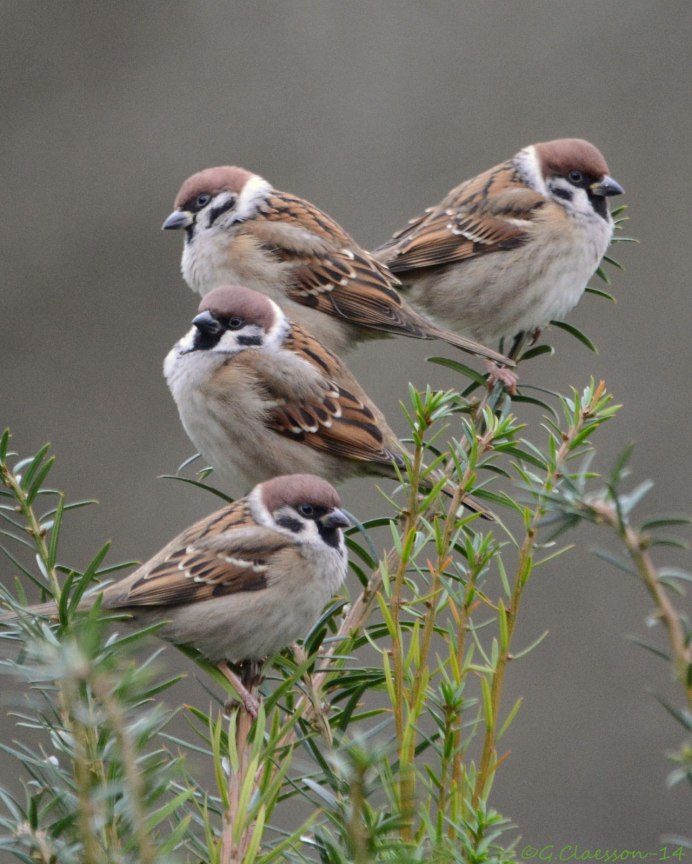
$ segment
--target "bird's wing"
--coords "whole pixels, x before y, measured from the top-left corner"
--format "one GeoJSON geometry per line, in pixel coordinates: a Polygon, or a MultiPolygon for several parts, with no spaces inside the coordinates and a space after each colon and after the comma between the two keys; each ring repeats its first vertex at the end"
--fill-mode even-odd
{"type": "Polygon", "coordinates": [[[438,206],[429,209],[377,250],[376,254],[392,271],[404,279],[407,271],[450,264],[496,251],[514,248],[526,242],[531,225],[545,203],[545,197],[527,187],[507,162],[453,189],[438,206]]]}
{"type": "MultiPolygon", "coordinates": [[[[268,422],[275,432],[311,447],[338,457],[381,465],[403,465],[396,439],[383,417],[339,358],[299,326],[293,325],[280,353],[254,352],[255,358],[248,357],[266,392],[275,403],[268,422]]],[[[243,362],[244,356],[239,354],[236,362],[243,362]]]]}
{"type": "Polygon", "coordinates": [[[422,338],[426,331],[426,322],[403,302],[397,291],[399,280],[372,255],[359,247],[345,231],[329,217],[310,203],[285,193],[277,193],[266,200],[258,211],[253,230],[265,248],[277,257],[291,265],[291,283],[287,291],[289,297],[295,302],[344,319],[353,324],[394,333],[404,333],[422,338]]]}
{"type": "Polygon", "coordinates": [[[185,531],[128,577],[107,587],[103,594],[103,607],[108,609],[138,606],[174,606],[240,592],[261,590],[267,586],[268,574],[273,557],[292,544],[290,538],[257,524],[251,516],[244,499],[213,514],[185,531]]]}

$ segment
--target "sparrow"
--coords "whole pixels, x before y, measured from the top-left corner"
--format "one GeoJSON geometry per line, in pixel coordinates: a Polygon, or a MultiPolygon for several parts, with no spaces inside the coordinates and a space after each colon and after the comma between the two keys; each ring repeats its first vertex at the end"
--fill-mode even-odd
{"type": "Polygon", "coordinates": [[[599,150],[586,140],[569,138],[539,143],[525,147],[513,157],[452,189],[439,204],[428,209],[373,253],[401,280],[406,296],[415,307],[458,332],[486,342],[539,330],[553,319],[564,317],[578,302],[607,249],[614,230],[606,198],[623,193],[623,188],[609,176],[608,165],[599,150]]]}
{"type": "Polygon", "coordinates": [[[341,354],[366,339],[398,334],[421,339],[441,339],[460,349],[513,366],[512,361],[474,341],[434,325],[406,303],[398,294],[399,281],[386,267],[358,245],[336,222],[309,202],[288,193],[275,190],[265,179],[240,167],[222,166],[203,170],[186,179],[176,197],[174,210],[163,223],[162,229],[186,229],[181,266],[182,275],[191,288],[202,295],[223,284],[239,283],[262,293],[279,303],[296,323],[307,326],[325,347],[341,354]]]}
{"type": "Polygon", "coordinates": [[[190,330],[171,350],[164,361],[164,376],[178,408],[183,427],[196,448],[215,471],[225,489],[240,492],[287,469],[312,473],[336,483],[360,474],[397,478],[397,469],[404,471],[403,451],[395,433],[340,358],[335,355],[303,327],[290,321],[278,304],[265,295],[238,285],[217,287],[204,296],[190,330]]]}
{"type": "MultiPolygon", "coordinates": [[[[123,613],[143,625],[165,622],[156,635],[170,642],[193,648],[219,668],[239,693],[249,713],[256,715],[257,702],[229,667],[228,663],[257,663],[304,636],[347,576],[347,555],[342,529],[350,525],[336,490],[322,478],[307,474],[277,476],[256,486],[247,497],[241,498],[187,528],[127,577],[85,597],[77,609],[86,610],[99,600],[101,609],[123,613]]],[[[31,613],[50,616],[57,613],[55,602],[29,607],[31,613]]]]}
{"type": "MultiPolygon", "coordinates": [[[[171,349],[164,362],[164,375],[189,439],[213,468],[223,487],[234,494],[289,468],[315,474],[336,483],[355,476],[369,475],[397,479],[406,471],[405,450],[381,413],[342,361],[302,327],[290,321],[278,304],[264,295],[243,286],[220,286],[204,296],[190,331],[171,349]]],[[[467,496],[463,502],[468,509],[490,519],[495,518],[482,504],[467,496]]],[[[423,472],[421,491],[428,492],[442,475],[423,472]]]]}

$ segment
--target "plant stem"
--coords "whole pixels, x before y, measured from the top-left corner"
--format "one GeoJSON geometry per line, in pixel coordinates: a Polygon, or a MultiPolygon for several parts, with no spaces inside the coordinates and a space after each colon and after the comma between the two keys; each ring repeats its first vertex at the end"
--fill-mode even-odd
{"type": "Polygon", "coordinates": [[[658,616],[667,630],[676,677],[684,687],[688,706],[692,709],[692,684],[690,680],[689,671],[692,664],[692,645],[687,645],[684,626],[681,618],[659,578],[657,569],[648,551],[649,539],[624,522],[621,515],[613,504],[606,502],[595,502],[588,505],[599,521],[604,522],[614,529],[623,542],[645,586],[654,602],[658,616]]]}
{"type": "MultiPolygon", "coordinates": [[[[26,523],[26,530],[33,539],[38,555],[50,580],[54,596],[59,596],[60,590],[60,584],[57,572],[50,560],[50,554],[46,539],[47,530],[42,528],[28,499],[28,495],[15,474],[6,463],[0,462],[0,482],[9,489],[17,502],[17,509],[23,517],[26,523]]],[[[63,499],[62,494],[58,498],[63,499]]]]}
{"type": "Polygon", "coordinates": [[[692,645],[686,645],[686,637],[680,616],[659,579],[657,570],[649,553],[645,550],[646,542],[639,533],[628,527],[623,539],[645,585],[654,601],[659,616],[667,630],[671,648],[676,675],[685,689],[688,707],[692,708],[692,683],[690,679],[689,670],[692,663],[692,645]]]}
{"type": "MultiPolygon", "coordinates": [[[[500,652],[492,674],[489,716],[486,716],[486,728],[479,767],[476,777],[472,801],[474,808],[487,795],[498,763],[496,749],[501,699],[505,673],[511,657],[511,644],[516,625],[523,590],[531,574],[533,566],[533,552],[536,541],[539,522],[545,512],[545,507],[540,500],[531,516],[523,543],[520,548],[516,572],[509,605],[506,611],[507,632],[505,645],[500,652]]],[[[543,492],[549,493],[560,480],[573,443],[589,421],[594,417],[597,405],[605,391],[605,384],[601,381],[596,388],[588,405],[581,407],[569,428],[562,436],[562,441],[551,464],[547,468],[546,475],[543,481],[543,492]]]]}
{"type": "Polygon", "coordinates": [[[109,682],[103,680],[97,675],[92,685],[95,694],[103,706],[112,731],[119,743],[122,768],[127,781],[131,805],[133,826],[138,845],[138,864],[153,864],[156,859],[156,852],[148,832],[146,822],[146,814],[142,805],[144,788],[141,774],[137,765],[136,753],[130,736],[125,726],[123,714],[120,704],[111,695],[109,682]]]}
{"type": "Polygon", "coordinates": [[[537,530],[532,527],[527,533],[520,551],[517,570],[509,605],[506,611],[507,629],[507,638],[505,647],[501,650],[492,677],[490,700],[490,716],[486,718],[486,731],[484,737],[483,746],[472,799],[472,805],[475,809],[483,797],[487,794],[496,766],[497,759],[496,748],[500,709],[505,673],[511,657],[511,643],[518,615],[522,591],[532,570],[532,554],[537,530]]]}
{"type": "MultiPolygon", "coordinates": [[[[102,860],[102,851],[94,832],[94,802],[92,796],[93,777],[92,762],[93,746],[89,747],[87,743],[92,736],[95,727],[90,724],[88,726],[76,720],[68,706],[75,707],[81,702],[78,683],[74,679],[61,682],[59,696],[64,728],[71,737],[73,744],[74,773],[79,804],[77,816],[80,827],[80,834],[84,847],[84,864],[99,864],[102,860]]],[[[115,852],[115,847],[108,846],[115,852]]]]}
{"type": "MultiPolygon", "coordinates": [[[[235,744],[237,753],[238,769],[234,772],[229,765],[228,788],[228,807],[224,813],[223,820],[222,839],[220,860],[221,864],[242,864],[248,846],[252,835],[252,823],[246,823],[236,844],[235,836],[237,833],[234,829],[239,818],[245,822],[246,814],[240,814],[240,796],[247,776],[251,755],[249,736],[253,721],[252,717],[242,705],[238,709],[235,744]]],[[[247,689],[251,693],[256,686],[253,682],[248,682],[247,689]]]]}

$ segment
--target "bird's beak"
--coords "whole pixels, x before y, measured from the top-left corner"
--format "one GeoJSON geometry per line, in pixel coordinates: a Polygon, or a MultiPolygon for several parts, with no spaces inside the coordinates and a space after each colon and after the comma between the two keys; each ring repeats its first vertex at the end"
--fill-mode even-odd
{"type": "Polygon", "coordinates": [[[197,315],[193,320],[192,323],[199,331],[209,334],[215,334],[221,332],[222,326],[209,310],[205,310],[197,315]]]}
{"type": "Polygon", "coordinates": [[[177,229],[190,226],[194,221],[194,215],[188,211],[183,211],[175,210],[167,217],[162,226],[162,230],[177,229]]]}
{"type": "Polygon", "coordinates": [[[598,181],[594,183],[589,187],[592,194],[598,196],[605,197],[624,193],[622,186],[613,179],[607,175],[605,175],[598,181]]]}
{"type": "Polygon", "coordinates": [[[320,521],[325,528],[348,528],[351,524],[351,520],[344,511],[338,508],[335,508],[323,516],[320,521]]]}

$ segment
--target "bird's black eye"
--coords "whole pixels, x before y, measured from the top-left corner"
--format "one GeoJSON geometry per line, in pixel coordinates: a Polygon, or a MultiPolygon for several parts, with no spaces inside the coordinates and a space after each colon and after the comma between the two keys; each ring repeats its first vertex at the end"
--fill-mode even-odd
{"type": "Polygon", "coordinates": [[[244,319],[237,317],[233,317],[228,319],[228,326],[227,324],[229,330],[237,330],[243,327],[245,323],[244,319]]]}
{"type": "Polygon", "coordinates": [[[184,202],[180,209],[194,213],[198,212],[207,206],[212,201],[212,195],[209,193],[201,193],[198,195],[190,198],[184,202]]]}
{"type": "Polygon", "coordinates": [[[571,183],[575,185],[581,185],[584,181],[584,176],[582,172],[577,170],[573,170],[569,172],[568,178],[571,183]]]}
{"type": "Polygon", "coordinates": [[[315,510],[313,505],[305,503],[300,505],[298,509],[301,514],[307,518],[312,518],[315,514],[315,510]]]}

